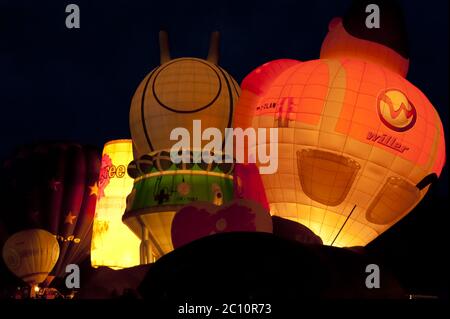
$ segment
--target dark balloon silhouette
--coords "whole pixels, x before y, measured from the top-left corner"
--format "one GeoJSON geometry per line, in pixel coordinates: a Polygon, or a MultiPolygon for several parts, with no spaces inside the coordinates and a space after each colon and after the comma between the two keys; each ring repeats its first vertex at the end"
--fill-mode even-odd
{"type": "Polygon", "coordinates": [[[138,288],[140,294],[150,306],[167,310],[174,304],[183,304],[186,300],[211,303],[240,302],[280,302],[284,305],[293,307],[306,298],[404,298],[404,292],[387,267],[369,255],[355,253],[351,250],[321,245],[309,245],[281,238],[273,234],[265,233],[234,232],[211,235],[188,244],[173,251],[159,259],[148,272],[138,288]],[[378,264],[382,270],[380,289],[368,289],[365,284],[367,276],[366,266],[373,263],[378,264]]]}
{"type": "Polygon", "coordinates": [[[320,237],[314,234],[310,229],[303,225],[294,221],[277,216],[272,216],[273,229],[273,233],[278,236],[285,239],[297,241],[306,244],[313,244],[322,245],[323,243],[320,237]]]}
{"type": "Polygon", "coordinates": [[[89,255],[93,221],[98,190],[97,183],[100,166],[100,154],[96,148],[72,143],[43,143],[20,148],[13,156],[3,164],[1,180],[1,194],[2,210],[0,214],[0,218],[8,234],[13,234],[21,230],[33,228],[44,229],[55,235],[59,243],[60,249],[60,256],[46,283],[55,277],[63,277],[65,273],[65,268],[67,264],[80,262],[89,255]]]}

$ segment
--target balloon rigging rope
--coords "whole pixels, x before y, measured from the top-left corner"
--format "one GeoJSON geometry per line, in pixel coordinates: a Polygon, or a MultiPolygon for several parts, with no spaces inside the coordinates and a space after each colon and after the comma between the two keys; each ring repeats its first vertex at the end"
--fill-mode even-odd
{"type": "Polygon", "coordinates": [[[341,232],[344,227],[352,214],[354,211],[356,207],[356,205],[354,205],[354,206],[349,214],[346,219],[336,236],[331,244],[332,247],[334,243],[336,239],[337,239],[341,232]]]}

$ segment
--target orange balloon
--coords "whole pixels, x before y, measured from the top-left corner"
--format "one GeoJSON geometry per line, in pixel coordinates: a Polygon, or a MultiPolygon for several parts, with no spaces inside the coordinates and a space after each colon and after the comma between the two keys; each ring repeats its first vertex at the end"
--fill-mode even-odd
{"type": "MultiPolygon", "coordinates": [[[[439,115],[423,93],[400,75],[381,65],[369,60],[341,57],[303,62],[289,66],[261,85],[261,90],[255,89],[255,83],[251,81],[258,69],[252,72],[242,83],[242,94],[236,109],[235,127],[278,128],[278,169],[276,173],[262,177],[272,214],[291,219],[307,226],[323,239],[324,244],[340,246],[354,246],[367,244],[411,211],[424,196],[431,182],[439,176],[445,161],[445,147],[444,134],[439,115]]],[[[270,140],[260,140],[259,145],[270,144],[270,140]]]]}

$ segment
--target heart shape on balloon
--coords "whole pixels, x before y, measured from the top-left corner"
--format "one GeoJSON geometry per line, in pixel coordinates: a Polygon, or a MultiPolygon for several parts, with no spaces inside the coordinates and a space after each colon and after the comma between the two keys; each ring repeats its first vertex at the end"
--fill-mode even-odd
{"type": "Polygon", "coordinates": [[[213,204],[209,202],[194,202],[183,207],[177,211],[172,222],[171,231],[172,242],[175,249],[193,241],[216,233],[233,232],[263,232],[272,233],[272,220],[268,211],[255,201],[243,199],[237,199],[227,204],[219,206],[213,204]]]}

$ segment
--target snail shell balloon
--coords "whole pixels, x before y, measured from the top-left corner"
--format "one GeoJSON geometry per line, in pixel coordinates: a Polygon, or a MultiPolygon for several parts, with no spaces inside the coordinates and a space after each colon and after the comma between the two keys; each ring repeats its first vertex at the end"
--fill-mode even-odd
{"type": "MultiPolygon", "coordinates": [[[[127,199],[127,208],[122,220],[141,240],[141,263],[151,262],[174,249],[171,238],[171,224],[176,211],[184,205],[200,200],[219,205],[225,204],[233,199],[232,164],[228,163],[173,163],[169,151],[177,141],[169,139],[174,128],[182,128],[188,131],[193,140],[197,140],[196,135],[197,130],[193,130],[194,120],[199,121],[202,128],[218,128],[224,137],[225,129],[231,127],[234,110],[240,93],[239,86],[227,72],[217,65],[218,59],[218,46],[219,34],[215,31],[211,37],[209,53],[206,60],[195,58],[186,58],[170,59],[168,40],[166,32],[160,32],[159,37],[160,43],[161,65],[153,70],[146,76],[137,89],[131,102],[130,115],[130,127],[133,143],[134,160],[128,167],[128,174],[135,179],[133,189],[127,199]]],[[[199,147],[204,147],[208,140],[202,144],[189,147],[189,156],[193,158],[199,147]]]]}
{"type": "Polygon", "coordinates": [[[225,127],[231,127],[234,107],[239,96],[240,90],[238,84],[227,72],[217,65],[218,59],[218,45],[219,35],[217,31],[212,34],[209,53],[207,60],[190,57],[171,59],[169,53],[167,32],[160,31],[160,37],[161,65],[150,72],[139,85],[132,99],[130,111],[130,128],[135,150],[135,160],[150,152],[171,148],[176,141],[170,140],[170,133],[174,128],[181,127],[185,128],[192,133],[193,120],[202,120],[202,127],[214,127],[220,129],[223,135],[225,127]]]}

